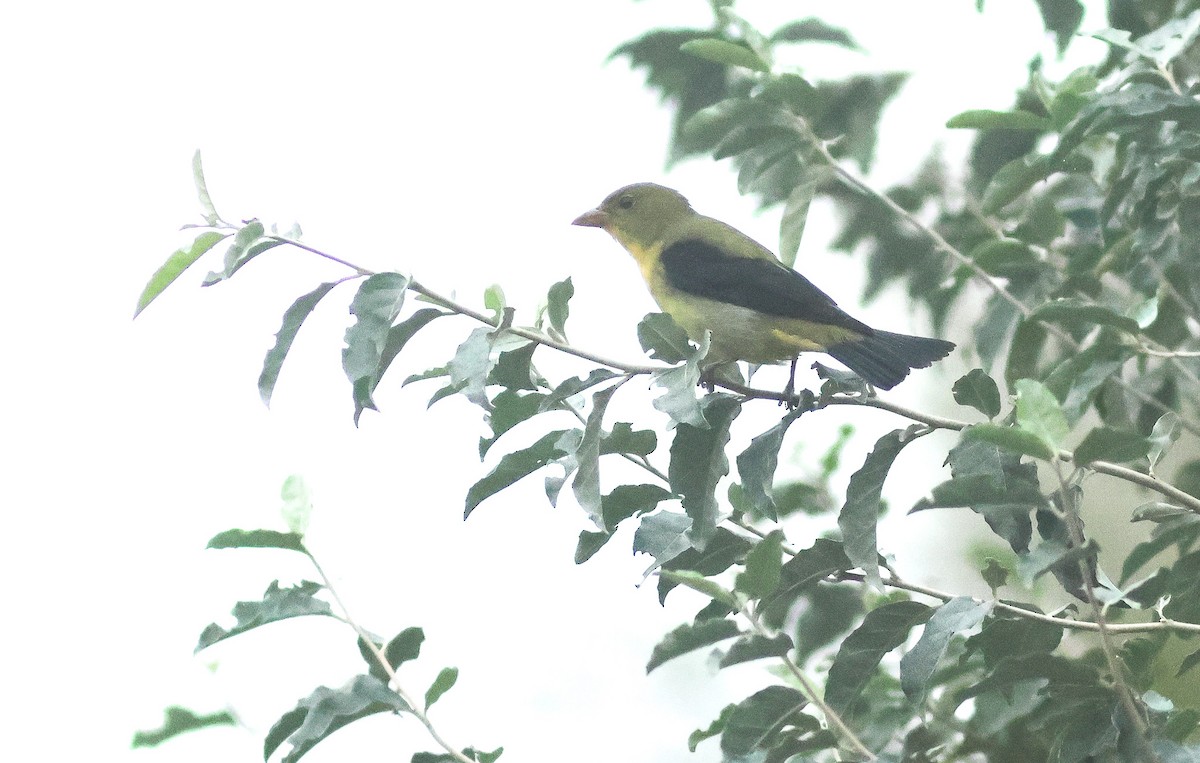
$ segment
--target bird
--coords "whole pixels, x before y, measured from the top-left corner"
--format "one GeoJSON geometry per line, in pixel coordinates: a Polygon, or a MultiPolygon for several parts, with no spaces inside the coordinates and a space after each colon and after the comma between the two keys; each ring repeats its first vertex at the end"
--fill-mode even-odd
{"type": "Polygon", "coordinates": [[[597,206],[574,219],[572,225],[603,229],[632,255],[655,302],[697,343],[709,331],[710,347],[704,362],[706,372],[733,361],[766,364],[791,362],[792,375],[784,392],[785,400],[793,393],[796,363],[801,352],[826,352],[871,385],[888,391],[904,380],[912,369],[925,368],[948,355],[956,346],[950,341],[874,329],[840,309],[834,300],[800,273],[782,263],[769,249],[726,223],[697,213],[682,194],[665,186],[646,182],[629,185],[612,192],[597,206]]]}

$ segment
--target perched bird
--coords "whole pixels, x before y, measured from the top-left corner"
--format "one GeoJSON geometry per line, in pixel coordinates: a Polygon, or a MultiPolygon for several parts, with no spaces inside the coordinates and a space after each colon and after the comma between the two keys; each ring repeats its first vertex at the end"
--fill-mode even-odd
{"type": "MultiPolygon", "coordinates": [[[[614,191],[598,207],[579,216],[572,224],[604,229],[633,256],[655,301],[697,342],[710,330],[712,343],[705,363],[710,367],[737,360],[759,364],[791,361],[793,377],[799,352],[816,351],[828,353],[872,385],[889,390],[903,380],[912,368],[924,368],[947,355],[956,345],[940,339],[912,336],[874,329],[845,313],[830,297],[796,271],[783,265],[769,250],[731,226],[695,212],[685,197],[670,188],[651,183],[638,183],[614,191]]],[[[790,380],[786,392],[790,395],[795,380],[790,380]]]]}

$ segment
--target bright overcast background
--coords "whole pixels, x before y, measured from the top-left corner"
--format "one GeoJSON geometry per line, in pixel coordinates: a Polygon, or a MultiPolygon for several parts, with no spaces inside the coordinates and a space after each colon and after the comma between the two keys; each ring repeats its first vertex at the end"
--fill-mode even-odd
{"type": "MultiPolygon", "coordinates": [[[[652,179],[681,189],[697,207],[775,246],[779,212],[758,215],[725,165],[700,160],[664,172],[669,116],[624,60],[604,63],[613,47],[652,28],[710,24],[704,0],[521,3],[13,2],[0,15],[0,215],[4,225],[4,476],[0,563],[9,586],[3,635],[5,746],[11,760],[260,760],[262,736],[275,720],[319,684],[338,686],[361,667],[349,634],[332,621],[291,621],[190,654],[201,629],[279,577],[287,584],[313,574],[284,551],[203,551],[208,537],[227,528],[281,527],[279,487],[291,473],[305,476],[317,505],[308,540],[361,624],[384,637],[418,624],[428,636],[420,661],[404,669],[418,695],[445,664],[461,668],[458,685],[434,710],[435,720],[458,746],[505,747],[504,761],[715,761],[713,741],[688,754],[686,734],[772,679],[759,662],[716,673],[701,654],[643,673],[653,643],[701,606],[682,591],[662,609],[625,532],[585,566],[572,564],[575,537],[587,522],[568,495],[552,510],[535,476],[461,519],[465,489],[495,462],[478,463],[481,412],[457,396],[424,411],[434,385],[398,386],[404,376],[444,362],[473,325],[444,318],[404,352],[357,430],[339,356],[350,290],[330,295],[301,331],[268,412],[254,385],[284,309],[295,297],[342,271],[295,250],[274,249],[225,285],[196,288],[211,262],[201,263],[132,323],[134,302],[149,276],[187,237],[178,226],[200,220],[189,171],[192,152],[202,149],[212,197],[225,218],[302,224],[308,242],[363,266],[411,273],[435,289],[478,305],[487,285],[502,284],[519,322],[530,320],[548,285],[572,275],[576,289],[568,328],[574,341],[608,356],[640,361],[634,326],[653,307],[626,255],[604,234],[567,223],[621,184],[652,179]],[[218,729],[176,739],[153,751],[127,752],[133,731],[157,726],[170,703],[208,712],[232,706],[250,730],[218,729]]],[[[981,16],[971,0],[930,2],[742,2],[740,10],[764,30],[812,14],[849,29],[867,54],[805,47],[804,74],[837,76],[853,69],[911,71],[914,76],[886,113],[875,181],[879,185],[903,179],[936,141],[960,156],[964,138],[944,129],[945,118],[966,108],[1006,108],[1034,53],[1053,54],[1033,0],[990,1],[981,16]]],[[[894,294],[860,310],[858,262],[824,250],[829,208],[815,209],[798,268],[869,322],[926,330],[894,294]]],[[[311,761],[401,761],[431,745],[413,720],[378,716],[337,733],[307,756],[311,761]]],[[[904,570],[922,579],[921,559],[953,544],[950,512],[891,517],[882,536],[904,570]]],[[[875,439],[897,423],[838,411],[800,420],[784,449],[813,461],[847,419],[859,426],[840,485],[875,439]]],[[[935,407],[954,376],[952,368],[923,372],[930,384],[908,383],[889,396],[935,407]]],[[[741,417],[734,434],[745,439],[770,425],[778,410],[764,403],[741,417]]],[[[898,507],[922,490],[897,479],[898,507]]],[[[555,372],[581,374],[588,367],[546,359],[555,372]]],[[[627,410],[645,411],[647,395],[630,391],[627,410]]],[[[509,449],[537,434],[514,431],[509,449]]],[[[915,449],[903,469],[920,471],[915,449]]],[[[1095,12],[1083,28],[1104,26],[1095,12]]]]}

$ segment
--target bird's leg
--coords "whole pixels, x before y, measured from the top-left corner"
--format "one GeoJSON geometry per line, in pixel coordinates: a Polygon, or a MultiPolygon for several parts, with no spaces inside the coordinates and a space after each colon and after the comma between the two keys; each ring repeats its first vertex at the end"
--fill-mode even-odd
{"type": "Polygon", "coordinates": [[[796,407],[795,394],[795,376],[798,360],[798,355],[791,360],[789,378],[787,383],[783,391],[783,399],[780,403],[784,405],[790,410],[796,407]]]}

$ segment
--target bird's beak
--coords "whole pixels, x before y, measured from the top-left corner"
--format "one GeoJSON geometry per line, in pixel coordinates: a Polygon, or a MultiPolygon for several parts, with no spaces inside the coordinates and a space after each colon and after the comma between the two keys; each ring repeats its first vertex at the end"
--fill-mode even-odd
{"type": "Polygon", "coordinates": [[[609,225],[610,219],[609,215],[605,212],[599,209],[593,209],[581,215],[574,220],[571,225],[607,229],[609,225]]]}

